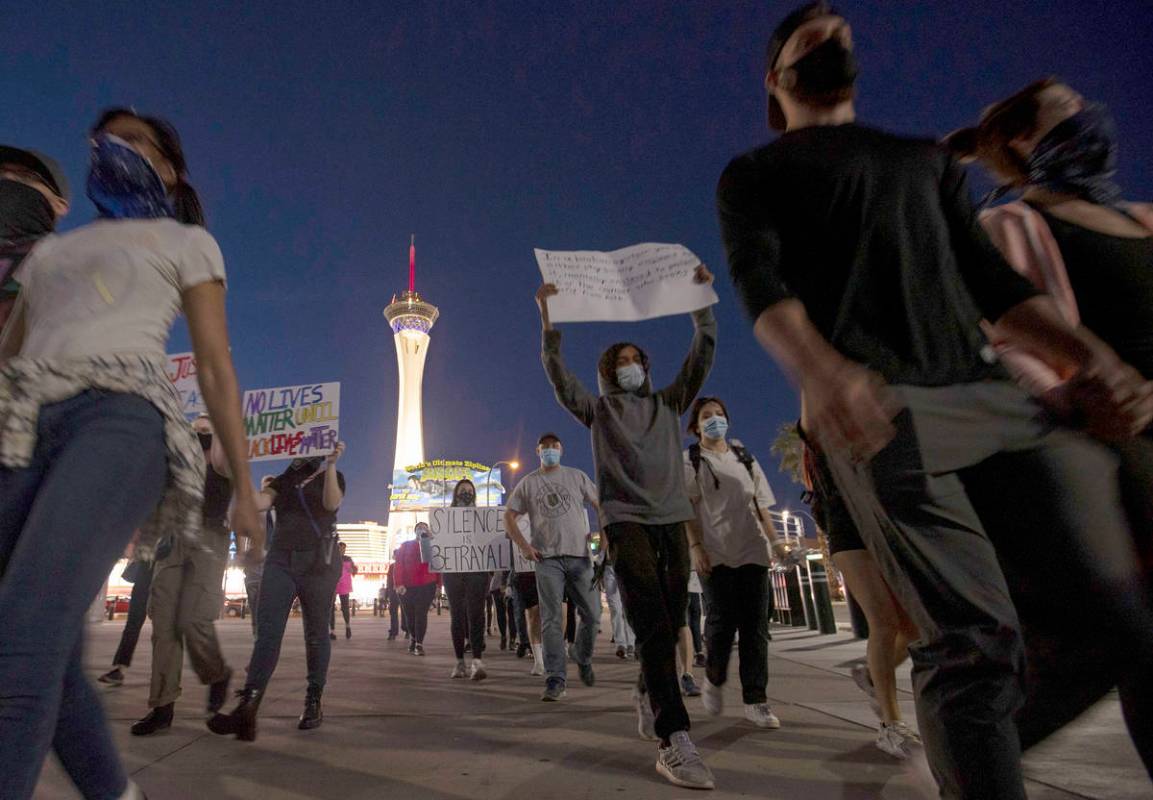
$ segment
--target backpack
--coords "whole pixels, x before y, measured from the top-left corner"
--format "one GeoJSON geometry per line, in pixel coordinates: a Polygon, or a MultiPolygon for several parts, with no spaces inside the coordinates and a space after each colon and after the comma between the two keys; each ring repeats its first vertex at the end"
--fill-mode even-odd
{"type": "MultiPolygon", "coordinates": [[[[756,478],[753,467],[755,459],[749,450],[739,443],[734,441],[728,445],[739,462],[744,465],[749,474],[754,487],[753,502],[759,519],[762,513],[756,496],[756,478]]],[[[699,475],[702,459],[700,442],[691,443],[688,449],[689,459],[699,483],[699,475]]],[[[719,489],[719,480],[710,466],[709,470],[713,477],[715,488],[719,489]]]]}

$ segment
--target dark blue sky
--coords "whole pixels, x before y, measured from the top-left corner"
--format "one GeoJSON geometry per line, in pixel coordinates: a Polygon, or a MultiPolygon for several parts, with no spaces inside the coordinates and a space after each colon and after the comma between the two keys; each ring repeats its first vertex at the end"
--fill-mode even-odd
{"type": "MultiPolygon", "coordinates": [[[[83,195],[87,128],[104,106],[130,104],[176,123],[231,275],[230,317],[238,375],[246,388],[335,380],[343,382],[343,432],[351,447],[342,467],[350,480],[344,520],[384,519],[393,451],[397,378],[393,343],[380,310],[405,283],[408,235],[418,234],[418,289],[441,309],[426,376],[426,449],[429,457],[530,460],[537,433],[554,428],[568,441],[568,463],[591,468],[587,434],[557,407],[539,364],[538,323],[532,295],[540,280],[531,249],[611,249],[642,241],[682,241],[719,273],[721,345],[707,390],[728,399],[735,434],[765,460],[776,426],[796,415],[794,393],[756,345],[727,283],[713,206],[715,180],[731,156],[767,140],[760,83],[765,38],[793,2],[567,2],[458,2],[184,4],[27,3],[0,22],[1,142],[38,147],[59,157],[80,191],[66,228],[87,222],[93,211],[83,195]]],[[[862,120],[897,131],[937,136],[972,121],[982,106],[1045,74],[1056,73],[1115,110],[1122,142],[1121,180],[1132,198],[1153,198],[1150,134],[1153,129],[1153,2],[981,2],[844,2],[862,62],[859,109],[862,120]]],[[[673,375],[691,336],[687,318],[632,325],[566,325],[569,362],[593,385],[595,359],[604,345],[627,336],[650,349],[658,382],[673,375]]],[[[780,501],[797,507],[796,491],[768,465],[780,501]]],[[[187,336],[178,329],[172,349],[188,349],[187,336]]]]}

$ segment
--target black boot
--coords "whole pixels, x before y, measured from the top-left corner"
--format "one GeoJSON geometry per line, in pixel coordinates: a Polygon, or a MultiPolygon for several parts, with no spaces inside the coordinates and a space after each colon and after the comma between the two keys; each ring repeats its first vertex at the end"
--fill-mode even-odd
{"type": "Polygon", "coordinates": [[[303,730],[309,730],[317,728],[322,724],[323,718],[323,714],[321,704],[321,699],[322,689],[310,686],[307,692],[304,710],[299,720],[298,729],[303,730]]]}
{"type": "Polygon", "coordinates": [[[257,729],[256,720],[263,693],[260,689],[247,688],[236,693],[240,699],[238,704],[230,714],[216,714],[206,722],[209,730],[218,735],[235,735],[238,740],[245,741],[255,741],[257,729]]]}
{"type": "Polygon", "coordinates": [[[131,732],[133,736],[148,736],[170,728],[174,717],[174,702],[166,705],[158,707],[152,709],[147,716],[132,725],[131,732]]]}
{"type": "Polygon", "coordinates": [[[210,715],[216,714],[223,706],[227,698],[230,683],[233,671],[229,670],[223,679],[210,685],[207,703],[207,713],[210,715]]]}

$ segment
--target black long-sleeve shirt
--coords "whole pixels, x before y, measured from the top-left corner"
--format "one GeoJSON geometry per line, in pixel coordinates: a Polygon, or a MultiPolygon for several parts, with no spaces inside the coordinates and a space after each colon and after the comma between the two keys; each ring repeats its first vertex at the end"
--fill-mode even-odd
{"type": "Polygon", "coordinates": [[[844,355],[877,371],[892,383],[933,387],[1005,376],[1003,370],[980,356],[985,343],[977,322],[984,317],[994,322],[1008,309],[1037,294],[1035,287],[1011,269],[981,228],[967,192],[963,170],[937,145],[850,124],[799,129],[730,162],[718,185],[718,211],[732,278],[749,314],[755,318],[772,305],[789,298],[800,299],[817,329],[844,355]]]}

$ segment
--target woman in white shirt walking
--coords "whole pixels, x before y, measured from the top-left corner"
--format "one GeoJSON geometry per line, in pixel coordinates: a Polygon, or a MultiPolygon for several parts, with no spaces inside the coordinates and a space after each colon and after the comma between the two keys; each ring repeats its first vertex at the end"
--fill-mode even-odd
{"type": "Polygon", "coordinates": [[[238,387],[229,352],[224,303],[224,270],[220,249],[205,229],[196,192],[188,185],[180,139],[168,124],[124,109],[106,113],[95,127],[88,190],[101,218],[68,234],[46,237],[20,266],[18,278],[24,289],[0,345],[0,576],[0,752],[0,798],[22,800],[31,797],[47,753],[52,749],[85,798],[142,798],[122,767],[99,700],[83,669],[84,615],[137,526],[143,526],[137,554],[151,552],[159,534],[198,538],[205,471],[204,457],[166,372],[166,347],[172,321],[181,310],[187,316],[205,402],[235,478],[234,531],[258,543],[263,536],[249,474],[238,387]],[[27,602],[51,585],[52,603],[27,602]]]}
{"type": "Polygon", "coordinates": [[[715,717],[723,712],[723,694],[735,635],[739,632],[740,674],[745,717],[760,728],[778,729],[781,723],[768,704],[766,691],[768,679],[769,545],[780,558],[788,551],[777,538],[767,509],[776,502],[761,467],[738,442],[727,442],[728,414],[722,400],[714,397],[699,397],[690,410],[688,430],[699,441],[683,452],[686,488],[697,516],[688,526],[691,562],[702,582],[707,608],[705,627],[706,675],[702,697],[706,711],[715,717]]]}

